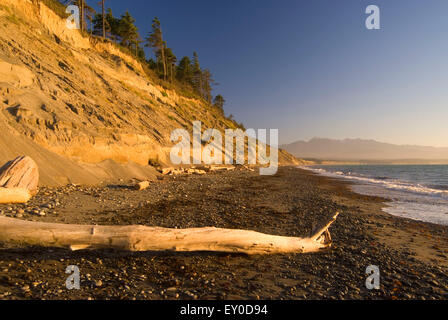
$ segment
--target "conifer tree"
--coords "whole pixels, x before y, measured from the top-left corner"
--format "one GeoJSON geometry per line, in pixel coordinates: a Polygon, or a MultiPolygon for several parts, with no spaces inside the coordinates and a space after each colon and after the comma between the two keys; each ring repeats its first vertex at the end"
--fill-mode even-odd
{"type": "Polygon", "coordinates": [[[181,59],[177,68],[177,70],[176,77],[179,82],[192,86],[193,84],[193,71],[191,63],[191,59],[186,56],[181,59]]]}
{"type": "Polygon", "coordinates": [[[211,104],[212,102],[212,85],[214,84],[214,80],[212,79],[212,75],[210,71],[211,70],[206,69],[202,71],[202,84],[203,90],[202,94],[204,99],[211,104]]]}
{"type": "Polygon", "coordinates": [[[173,81],[175,73],[175,69],[177,60],[177,58],[174,54],[171,48],[166,48],[165,52],[166,56],[167,67],[169,74],[169,78],[171,82],[173,81]]]}
{"type": "Polygon", "coordinates": [[[193,83],[193,88],[201,97],[203,93],[202,82],[202,71],[200,67],[198,55],[195,51],[193,54],[192,72],[193,74],[192,85],[193,83]]]}
{"type": "Polygon", "coordinates": [[[215,96],[214,101],[214,106],[219,109],[222,110],[223,110],[225,103],[226,102],[222,95],[218,94],[219,95],[215,96]]]}
{"type": "Polygon", "coordinates": [[[130,14],[127,10],[124,15],[121,16],[118,27],[118,33],[121,38],[121,44],[126,47],[131,48],[132,48],[133,45],[137,47],[136,43],[138,43],[139,36],[138,32],[138,28],[135,25],[135,20],[130,14]]]}
{"type": "MultiPolygon", "coordinates": [[[[106,14],[104,18],[105,30],[104,29],[105,38],[109,38],[115,41],[119,38],[119,29],[120,19],[114,17],[111,9],[109,7],[106,14]]],[[[103,34],[103,14],[96,14],[93,20],[94,29],[93,32],[95,35],[102,36],[103,34]]]]}
{"type": "Polygon", "coordinates": [[[156,16],[153,20],[152,29],[152,33],[148,34],[146,41],[147,42],[145,46],[152,48],[158,60],[162,63],[163,69],[163,79],[166,80],[167,78],[167,65],[165,56],[166,44],[163,39],[163,35],[160,21],[156,16]]]}

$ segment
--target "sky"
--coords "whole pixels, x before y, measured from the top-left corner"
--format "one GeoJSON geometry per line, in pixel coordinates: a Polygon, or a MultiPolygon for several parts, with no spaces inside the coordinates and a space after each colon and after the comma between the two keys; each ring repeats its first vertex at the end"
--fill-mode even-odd
{"type": "MultiPolygon", "coordinates": [[[[191,0],[106,0],[107,6],[112,8],[114,15],[118,16],[128,10],[136,20],[141,36],[145,37],[150,30],[152,18],[156,16],[161,20],[165,40],[179,58],[197,51],[203,68],[209,68],[218,84],[213,94],[222,94],[227,101],[225,110],[248,128],[279,129],[280,144],[317,137],[338,139],[351,138],[372,139],[388,143],[437,146],[448,146],[448,1],[444,0],[340,0],[191,0]],[[365,25],[367,5],[376,4],[380,10],[380,30],[368,30],[365,25]]],[[[87,1],[97,6],[98,0],[87,1]]]]}

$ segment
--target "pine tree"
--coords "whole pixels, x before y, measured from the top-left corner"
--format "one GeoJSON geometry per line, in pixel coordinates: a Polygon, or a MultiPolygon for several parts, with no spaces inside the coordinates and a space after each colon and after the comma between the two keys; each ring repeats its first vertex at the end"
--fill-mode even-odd
{"type": "MultiPolygon", "coordinates": [[[[138,46],[136,49],[137,51],[136,55],[138,59],[139,58],[142,61],[146,61],[146,54],[143,48],[139,45],[138,46]]],[[[144,41],[139,40],[138,44],[142,43],[144,41]]]]}
{"type": "Polygon", "coordinates": [[[191,59],[186,56],[181,59],[177,68],[177,70],[176,77],[179,82],[192,86],[193,84],[193,71],[191,63],[191,59]]]}
{"type": "Polygon", "coordinates": [[[165,52],[166,56],[167,67],[169,74],[169,78],[171,82],[172,82],[174,78],[177,59],[177,58],[174,54],[171,48],[166,48],[165,52]]]}
{"type": "Polygon", "coordinates": [[[138,29],[135,25],[135,20],[130,14],[127,10],[124,15],[121,16],[118,27],[118,33],[121,38],[121,44],[126,47],[131,48],[132,48],[133,45],[137,47],[138,40],[139,38],[138,29]]]}
{"type": "MultiPolygon", "coordinates": [[[[115,41],[119,38],[119,29],[120,19],[114,17],[111,9],[109,7],[104,18],[105,29],[104,32],[106,38],[109,38],[115,41]]],[[[95,35],[102,36],[103,34],[103,14],[96,14],[93,20],[94,29],[93,32],[95,35]]]]}
{"type": "Polygon", "coordinates": [[[165,54],[166,47],[166,43],[164,42],[163,37],[161,26],[159,19],[156,16],[153,20],[152,29],[152,33],[148,34],[146,41],[147,42],[145,46],[152,48],[158,60],[162,63],[163,69],[163,79],[166,80],[167,78],[167,66],[165,54]]]}
{"type": "Polygon", "coordinates": [[[193,54],[192,72],[193,76],[192,82],[193,88],[200,96],[203,96],[202,77],[202,71],[200,67],[198,55],[195,51],[193,54]]]}
{"type": "Polygon", "coordinates": [[[224,106],[226,101],[225,100],[222,95],[218,94],[219,95],[215,96],[214,101],[214,106],[219,109],[223,111],[224,106]]]}
{"type": "Polygon", "coordinates": [[[202,94],[204,99],[211,104],[212,102],[212,85],[214,84],[214,80],[212,79],[212,75],[210,71],[207,69],[206,69],[202,71],[202,88],[203,86],[202,92],[203,90],[202,94]]]}
{"type": "MultiPolygon", "coordinates": [[[[93,33],[94,25],[93,23],[96,13],[94,9],[88,6],[85,6],[84,12],[85,10],[84,16],[85,14],[85,18],[86,22],[88,19],[90,27],[90,31],[91,35],[93,33]]],[[[87,31],[87,28],[86,29],[87,31]]]]}
{"type": "MultiPolygon", "coordinates": [[[[93,24],[93,34],[100,36],[102,35],[102,24],[103,18],[102,14],[96,14],[92,22],[93,24]]],[[[106,32],[107,32],[111,31],[106,22],[105,26],[106,32]]]]}
{"type": "Polygon", "coordinates": [[[119,31],[120,19],[114,17],[114,16],[111,9],[109,8],[106,15],[106,25],[108,26],[111,38],[113,39],[111,40],[117,41],[117,39],[119,36],[119,31]]]}

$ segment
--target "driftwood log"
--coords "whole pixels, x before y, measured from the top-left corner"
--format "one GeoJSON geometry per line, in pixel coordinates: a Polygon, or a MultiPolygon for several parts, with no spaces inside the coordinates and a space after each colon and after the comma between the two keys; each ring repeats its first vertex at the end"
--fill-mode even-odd
{"type": "Polygon", "coordinates": [[[299,253],[315,252],[331,246],[331,237],[328,229],[336,219],[338,212],[328,222],[318,229],[309,237],[301,238],[270,235],[248,230],[240,230],[213,228],[172,229],[157,227],[135,226],[111,226],[73,225],[37,222],[27,221],[4,217],[0,217],[0,242],[18,243],[22,245],[33,245],[49,247],[57,247],[70,248],[71,250],[108,248],[132,251],[209,251],[254,254],[299,253]]]}
{"type": "Polygon", "coordinates": [[[139,191],[147,189],[150,185],[150,182],[148,181],[142,181],[138,183],[134,186],[135,191],[136,190],[140,190],[139,191]]]}
{"type": "Polygon", "coordinates": [[[13,204],[16,203],[24,203],[28,202],[31,198],[32,196],[29,190],[21,188],[0,188],[0,204],[4,204],[9,203],[13,204]]]}
{"type": "Polygon", "coordinates": [[[2,167],[0,169],[0,203],[23,203],[28,201],[31,197],[31,196],[36,194],[38,190],[39,173],[37,165],[31,157],[21,156],[13,160],[8,162],[2,167]]]}
{"type": "Polygon", "coordinates": [[[3,167],[0,168],[0,187],[7,188],[22,188],[27,189],[33,194],[37,193],[38,188],[39,176],[38,166],[33,159],[27,156],[20,156],[15,159],[6,163],[3,167]]]}

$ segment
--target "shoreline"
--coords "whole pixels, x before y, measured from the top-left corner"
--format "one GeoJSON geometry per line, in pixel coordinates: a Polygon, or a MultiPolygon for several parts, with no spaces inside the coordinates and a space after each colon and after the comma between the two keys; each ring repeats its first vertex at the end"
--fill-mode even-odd
{"type": "Polygon", "coordinates": [[[108,250],[71,252],[66,250],[50,248],[19,248],[4,244],[0,246],[0,298],[5,299],[253,299],[448,299],[448,227],[393,216],[381,211],[385,199],[357,194],[348,189],[349,183],[325,177],[294,167],[281,167],[275,176],[259,176],[257,172],[241,171],[216,173],[199,176],[172,176],[153,183],[145,191],[136,191],[125,185],[92,187],[80,186],[68,186],[61,188],[42,188],[37,196],[26,206],[0,206],[2,214],[14,216],[22,215],[21,219],[49,222],[122,225],[127,224],[140,224],[176,228],[184,228],[209,226],[244,229],[286,236],[303,236],[308,234],[315,223],[339,210],[342,214],[330,229],[334,243],[331,249],[317,253],[305,254],[289,254],[251,257],[243,255],[216,253],[152,253],[131,253],[108,250]],[[78,265],[81,272],[81,290],[69,291],[64,286],[66,277],[65,268],[69,265],[78,265]],[[366,290],[365,285],[365,268],[370,265],[378,265],[381,273],[381,290],[366,290]],[[47,204],[45,217],[27,213],[28,209],[39,208],[47,204]],[[11,213],[4,207],[11,207],[11,213]]]}
{"type": "MultiPolygon", "coordinates": [[[[352,193],[351,198],[358,199],[366,199],[366,203],[360,207],[361,213],[380,221],[380,226],[385,229],[380,229],[375,232],[385,244],[396,243],[400,238],[404,241],[398,241],[401,245],[410,246],[404,240],[408,236],[412,243],[416,243],[412,236],[416,236],[416,232],[421,233],[425,231],[434,230],[439,234],[445,234],[446,241],[448,238],[448,226],[391,214],[383,210],[388,204],[393,202],[393,200],[377,196],[367,195],[355,192],[351,188],[354,184],[353,182],[342,178],[325,177],[313,172],[309,172],[321,178],[330,180],[335,186],[337,185],[345,187],[348,194],[352,193]],[[399,236],[392,236],[391,233],[399,233],[399,236]]],[[[432,252],[434,245],[427,241],[422,242],[419,238],[416,244],[411,246],[417,249],[415,257],[429,263],[436,263],[448,267],[448,246],[445,246],[445,249],[440,249],[445,253],[436,252],[432,252]]],[[[346,197],[341,201],[347,205],[351,203],[351,199],[346,197]]],[[[355,199],[355,205],[358,205],[355,199]]]]}
{"type": "MultiPolygon", "coordinates": [[[[429,185],[430,181],[419,181],[403,180],[399,177],[395,176],[393,171],[384,173],[380,173],[378,178],[374,176],[375,172],[361,169],[357,172],[356,166],[346,168],[337,166],[325,168],[325,166],[301,166],[300,168],[317,174],[323,177],[332,178],[346,182],[349,182],[351,191],[355,193],[376,197],[383,197],[388,204],[383,209],[384,212],[397,217],[407,218],[418,221],[436,224],[444,226],[448,226],[448,205],[447,192],[443,186],[439,188],[435,185],[429,185]],[[349,170],[348,174],[344,170],[349,170]]],[[[360,168],[365,168],[369,165],[361,165],[360,168]]]]}

